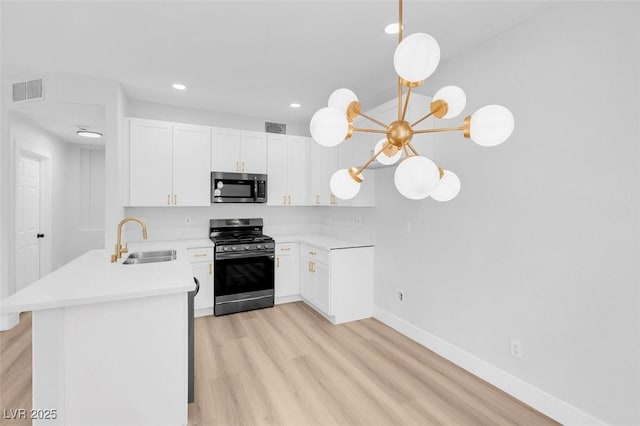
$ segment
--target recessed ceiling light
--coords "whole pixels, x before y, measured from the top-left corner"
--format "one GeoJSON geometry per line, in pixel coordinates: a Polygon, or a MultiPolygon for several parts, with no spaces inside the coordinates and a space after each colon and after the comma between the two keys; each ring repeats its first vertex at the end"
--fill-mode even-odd
{"type": "Polygon", "coordinates": [[[82,137],[93,138],[100,138],[104,135],[100,134],[102,133],[91,131],[84,129],[77,131],[77,135],[82,137]]]}
{"type": "Polygon", "coordinates": [[[385,33],[390,34],[398,34],[399,32],[399,24],[397,23],[393,23],[388,25],[385,27],[385,33]]]}
{"type": "Polygon", "coordinates": [[[300,108],[301,106],[301,104],[299,103],[291,103],[290,106],[292,108],[300,108]]]}
{"type": "Polygon", "coordinates": [[[187,87],[183,84],[179,83],[176,83],[172,84],[172,86],[174,89],[181,90],[185,90],[186,88],[187,87]]]}

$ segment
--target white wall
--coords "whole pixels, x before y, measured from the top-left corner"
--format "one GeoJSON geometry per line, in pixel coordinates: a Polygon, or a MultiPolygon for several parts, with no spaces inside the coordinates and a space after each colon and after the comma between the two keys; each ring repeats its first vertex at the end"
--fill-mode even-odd
{"type": "MultiPolygon", "coordinates": [[[[265,131],[264,122],[274,120],[257,117],[252,117],[213,111],[186,108],[155,103],[131,99],[128,105],[128,114],[132,117],[176,122],[182,123],[232,128],[245,130],[260,131],[265,131]]],[[[308,123],[287,123],[287,134],[294,135],[305,136],[309,136],[309,130],[308,123]]]]}
{"type": "MultiPolygon", "coordinates": [[[[638,34],[640,24],[638,3],[592,2],[561,2],[443,65],[424,86],[433,91],[446,84],[460,85],[467,92],[469,113],[486,103],[506,104],[516,116],[516,129],[509,142],[494,148],[481,148],[456,134],[439,136],[435,146],[435,159],[443,168],[454,170],[463,181],[460,197],[446,204],[427,199],[416,203],[402,198],[393,187],[393,170],[378,170],[375,217],[376,237],[376,259],[387,259],[377,263],[375,305],[603,421],[620,425],[640,424],[639,218],[638,85],[640,44],[638,34]],[[510,356],[511,337],[522,342],[523,359],[510,356]],[[405,302],[395,302],[395,289],[404,289],[405,302]],[[411,222],[411,233],[403,232],[405,222],[411,222]]],[[[457,119],[442,126],[459,125],[457,119]]]]}
{"type": "Polygon", "coordinates": [[[67,262],[91,249],[104,248],[105,226],[105,149],[96,147],[87,147],[76,144],[66,144],[66,182],[65,187],[67,199],[66,231],[65,233],[67,262]]]}
{"type": "MultiPolygon", "coordinates": [[[[46,240],[43,250],[47,244],[50,251],[50,264],[44,265],[41,271],[42,276],[66,263],[66,244],[65,239],[67,203],[65,172],[66,168],[66,143],[58,138],[42,130],[34,123],[27,118],[18,113],[10,113],[10,140],[15,141],[15,154],[16,158],[23,152],[31,153],[48,159],[48,170],[45,172],[49,187],[50,210],[49,217],[43,217],[44,225],[41,230],[46,236],[46,240]]],[[[11,278],[10,283],[15,282],[11,278]]],[[[14,254],[11,258],[15,260],[14,254]]]]}

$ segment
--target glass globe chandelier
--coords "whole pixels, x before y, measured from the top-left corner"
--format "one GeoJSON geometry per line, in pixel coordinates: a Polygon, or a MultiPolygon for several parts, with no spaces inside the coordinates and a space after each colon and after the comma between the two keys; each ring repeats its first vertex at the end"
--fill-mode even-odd
{"type": "Polygon", "coordinates": [[[438,43],[431,35],[423,33],[412,34],[403,39],[403,1],[399,0],[398,44],[394,56],[394,67],[398,77],[398,111],[397,120],[387,124],[363,113],[357,97],[353,91],[344,88],[334,91],[329,97],[328,106],[317,111],[310,121],[310,132],[313,139],[322,146],[333,147],[350,138],[354,132],[380,133],[386,136],[375,145],[374,155],[359,168],[353,167],[336,171],[330,179],[331,190],[336,197],[347,200],[356,196],[364,179],[362,173],[374,160],[387,166],[400,162],[395,171],[394,182],[399,192],[407,198],[416,200],[430,197],[438,201],[449,201],[458,195],[461,184],[457,175],[436,165],[432,160],[420,155],[411,143],[414,135],[440,132],[461,131],[465,137],[482,146],[494,146],[502,143],[512,134],[514,127],[514,117],[508,109],[499,105],[489,105],[481,108],[471,115],[464,118],[462,126],[456,127],[425,129],[416,129],[418,125],[431,116],[439,119],[456,117],[465,109],[466,96],[463,90],[455,86],[446,86],[436,92],[426,114],[412,124],[405,120],[412,89],[421,85],[437,68],[440,58],[440,49],[438,43]],[[375,124],[381,128],[355,128],[353,121],[359,115],[375,124]]]}

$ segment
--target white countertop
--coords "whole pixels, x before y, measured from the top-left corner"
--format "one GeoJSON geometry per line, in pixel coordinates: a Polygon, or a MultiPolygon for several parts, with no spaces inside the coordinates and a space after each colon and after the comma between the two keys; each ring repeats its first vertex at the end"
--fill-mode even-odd
{"type": "Polygon", "coordinates": [[[110,263],[110,257],[113,251],[104,249],[90,251],[72,261],[5,299],[0,301],[0,314],[49,309],[155,296],[190,291],[194,289],[193,275],[186,249],[190,247],[207,247],[213,245],[209,239],[183,241],[142,242],[129,244],[129,253],[123,255],[117,263],[110,263]],[[126,265],[122,264],[129,254],[138,251],[148,251],[162,249],[176,249],[176,260],[156,263],[126,265]]]}
{"type": "Polygon", "coordinates": [[[282,235],[271,235],[277,243],[283,243],[292,242],[303,243],[319,249],[328,250],[364,247],[371,247],[375,245],[370,241],[351,241],[338,238],[323,234],[284,234],[282,235]]]}

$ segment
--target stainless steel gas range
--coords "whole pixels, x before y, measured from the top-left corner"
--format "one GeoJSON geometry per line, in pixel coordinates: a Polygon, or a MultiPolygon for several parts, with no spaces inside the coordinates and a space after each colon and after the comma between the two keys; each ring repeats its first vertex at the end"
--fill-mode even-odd
{"type": "Polygon", "coordinates": [[[275,241],[270,237],[263,234],[263,220],[259,218],[249,219],[210,219],[210,238],[213,242],[215,247],[214,262],[214,312],[216,316],[274,306],[274,275],[275,241]]]}

